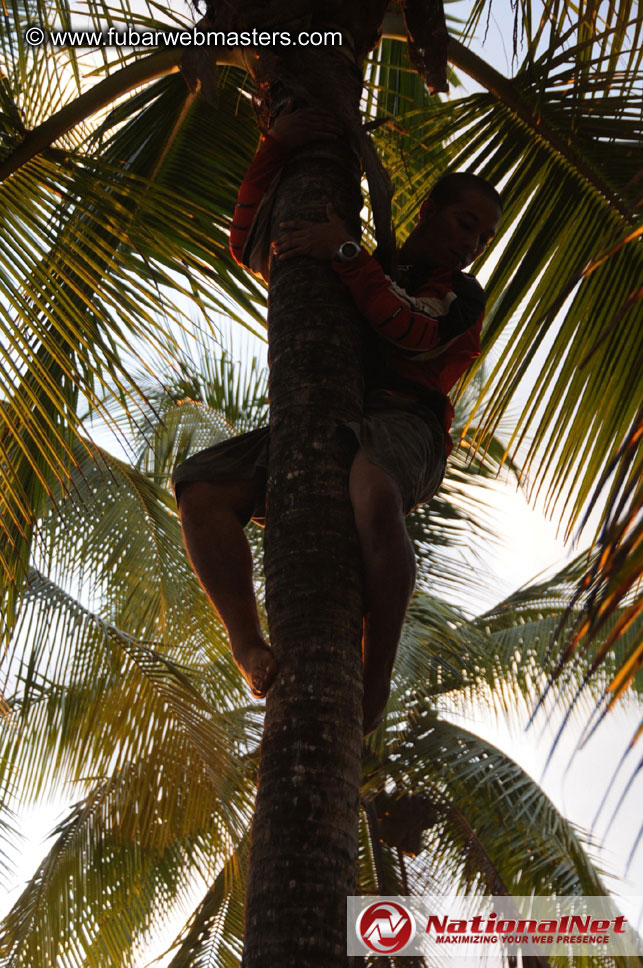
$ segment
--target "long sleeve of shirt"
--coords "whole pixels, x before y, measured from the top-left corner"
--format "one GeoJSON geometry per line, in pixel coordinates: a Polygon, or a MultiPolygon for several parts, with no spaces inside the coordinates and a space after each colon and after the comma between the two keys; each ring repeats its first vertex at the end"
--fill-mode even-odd
{"type": "Polygon", "coordinates": [[[287,150],[269,134],[263,140],[257,153],[247,172],[239,189],[238,196],[230,229],[230,249],[237,264],[250,268],[244,260],[244,249],[259,206],[266,192],[281,169],[288,156],[287,150]]]}
{"type": "Polygon", "coordinates": [[[332,262],[333,267],[349,290],[360,312],[380,338],[387,341],[417,361],[430,359],[446,353],[461,337],[466,336],[465,342],[471,342],[471,349],[478,356],[479,348],[473,331],[483,315],[485,303],[484,291],[472,276],[448,270],[439,270],[431,274],[415,295],[411,295],[385,273],[375,258],[363,250],[357,258],[349,262],[332,262]]]}
{"type": "Polygon", "coordinates": [[[332,262],[333,267],[349,290],[372,335],[366,365],[367,386],[380,387],[415,396],[426,402],[440,415],[445,435],[445,454],[449,454],[453,446],[449,433],[454,409],[447,394],[480,354],[480,337],[485,305],[484,290],[471,275],[449,270],[425,271],[421,285],[413,286],[413,295],[391,279],[375,259],[363,250],[357,258],[349,262],[332,262]]]}

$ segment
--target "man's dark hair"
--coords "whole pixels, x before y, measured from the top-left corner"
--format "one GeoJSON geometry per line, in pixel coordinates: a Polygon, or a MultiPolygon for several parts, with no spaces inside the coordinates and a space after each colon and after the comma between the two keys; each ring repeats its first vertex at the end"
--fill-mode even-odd
{"type": "Polygon", "coordinates": [[[502,213],[503,209],[501,197],[497,191],[490,183],[480,176],[467,172],[454,172],[441,177],[435,184],[427,197],[439,208],[459,200],[463,191],[474,189],[482,193],[497,204],[502,213]]]}

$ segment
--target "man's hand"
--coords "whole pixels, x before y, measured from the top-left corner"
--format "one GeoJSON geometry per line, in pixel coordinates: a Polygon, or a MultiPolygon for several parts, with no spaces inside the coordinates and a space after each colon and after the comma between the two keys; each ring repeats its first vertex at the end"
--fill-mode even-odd
{"type": "Polygon", "coordinates": [[[311,141],[334,139],[340,138],[342,128],[337,119],[328,111],[315,108],[308,108],[294,109],[292,98],[281,111],[269,131],[269,135],[290,151],[311,141]]]}
{"type": "Polygon", "coordinates": [[[332,259],[341,245],[353,238],[341,219],[337,216],[331,203],[326,205],[327,222],[312,222],[298,219],[281,222],[279,227],[282,233],[273,244],[273,253],[280,260],[303,255],[319,259],[332,259]]]}

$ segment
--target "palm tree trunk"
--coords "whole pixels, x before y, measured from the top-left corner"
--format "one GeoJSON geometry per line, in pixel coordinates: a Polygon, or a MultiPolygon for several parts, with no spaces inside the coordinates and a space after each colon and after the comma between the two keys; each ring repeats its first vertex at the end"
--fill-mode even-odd
{"type": "MultiPolygon", "coordinates": [[[[346,966],[346,896],[356,893],[360,766],[362,742],[361,623],[362,612],[358,547],[347,486],[352,450],[336,429],[339,422],[356,419],[361,411],[362,394],[360,319],[348,294],[328,263],[302,257],[272,269],[269,300],[269,340],[271,364],[270,472],[265,543],[266,596],[272,646],[280,663],[280,673],[268,696],[254,824],[246,908],[245,968],[346,966]]],[[[289,218],[325,219],[325,205],[330,200],[359,238],[359,168],[355,158],[338,142],[302,148],[284,170],[273,217],[273,239],[279,222],[289,218]]],[[[356,103],[360,86],[354,81],[356,103]]]]}

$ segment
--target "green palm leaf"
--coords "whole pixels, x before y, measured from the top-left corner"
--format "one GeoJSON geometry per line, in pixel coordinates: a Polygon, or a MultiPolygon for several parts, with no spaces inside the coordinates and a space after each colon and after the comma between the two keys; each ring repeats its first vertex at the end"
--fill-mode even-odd
{"type": "MultiPolygon", "coordinates": [[[[520,453],[524,476],[529,475],[532,497],[545,490],[548,509],[564,508],[568,536],[601,484],[606,505],[602,523],[613,522],[600,539],[608,567],[591,577],[593,611],[585,632],[598,629],[596,617],[617,608],[640,582],[637,516],[640,503],[636,487],[642,438],[636,433],[643,345],[637,320],[643,267],[636,212],[639,147],[643,132],[641,89],[636,69],[642,55],[635,43],[641,27],[630,4],[618,11],[610,4],[604,21],[588,12],[580,28],[563,31],[564,4],[549,4],[532,37],[530,5],[523,6],[528,57],[511,81],[468,53],[470,72],[491,91],[454,102],[420,105],[409,115],[407,102],[384,90],[375,103],[378,111],[397,110],[424,153],[406,151],[407,186],[420,186],[422,193],[402,192],[398,220],[407,227],[440,162],[450,168],[469,168],[504,186],[505,215],[496,244],[483,261],[497,258],[487,289],[489,311],[483,339],[483,361],[496,357],[472,417],[477,423],[477,440],[493,431],[524,384],[533,384],[508,442],[512,453],[520,453]],[[542,32],[548,17],[555,26],[547,47],[542,32]],[[618,511],[622,486],[633,500],[618,511]],[[618,468],[608,488],[606,468],[618,468]]],[[[614,684],[615,695],[638,665],[632,664],[614,684]]],[[[405,77],[404,59],[397,54],[398,76],[405,77]]],[[[392,141],[384,132],[379,138],[384,150],[392,141]]],[[[471,14],[474,22],[484,8],[479,4],[471,14]]],[[[389,81],[389,88],[403,88],[404,81],[389,81]]]]}
{"type": "Polygon", "coordinates": [[[205,788],[201,785],[201,825],[186,829],[181,817],[197,790],[188,786],[189,760],[176,765],[179,772],[175,774],[170,763],[155,760],[151,763],[134,763],[121,775],[114,775],[94,789],[56,829],[57,841],[4,922],[0,951],[7,960],[1,963],[19,965],[68,963],[95,966],[134,964],[138,943],[153,937],[164,916],[171,912],[177,895],[213,876],[230,845],[216,818],[208,816],[205,788]],[[141,821],[157,826],[157,837],[141,837],[141,821]],[[150,782],[154,769],[158,769],[158,784],[150,782]],[[177,790],[183,788],[185,794],[177,797],[177,790]],[[172,802],[168,802],[167,792],[171,791],[172,802]]]}
{"type": "MultiPolygon", "coordinates": [[[[528,895],[532,894],[603,895],[607,893],[596,868],[583,852],[589,839],[564,820],[533,780],[501,751],[465,730],[444,721],[426,709],[410,719],[408,732],[402,732],[388,749],[386,758],[374,757],[367,766],[365,792],[371,815],[370,843],[380,845],[379,880],[385,876],[383,893],[400,894],[450,893],[456,884],[461,893],[528,895]]],[[[629,959],[614,958],[612,964],[625,966],[629,959]]],[[[552,965],[566,964],[565,959],[552,959],[552,965]]]]}
{"type": "MultiPolygon", "coordinates": [[[[7,300],[0,302],[1,391],[6,400],[0,432],[0,459],[7,488],[3,493],[3,540],[0,550],[5,582],[20,582],[33,527],[55,485],[66,483],[72,464],[71,439],[78,430],[77,405],[82,392],[93,407],[100,409],[98,390],[110,383],[135,402],[142,394],[131,379],[126,348],[134,343],[159,352],[178,354],[177,346],[158,327],[158,303],[161,296],[168,321],[183,326],[174,293],[189,298],[206,317],[224,306],[230,314],[230,294],[241,308],[257,317],[251,293],[239,284],[240,274],[227,251],[226,220],[216,200],[203,206],[203,185],[187,186],[184,196],[118,168],[92,162],[91,166],[39,162],[36,178],[26,173],[17,174],[3,191],[13,252],[16,238],[22,240],[23,261],[7,260],[0,274],[0,290],[7,300]],[[49,226],[58,221],[55,242],[49,226]]],[[[11,614],[13,594],[9,588],[8,610],[11,614]]]]}
{"type": "Polygon", "coordinates": [[[206,968],[213,964],[226,968],[236,968],[241,960],[244,917],[245,883],[247,871],[249,840],[249,831],[235,853],[223,867],[172,947],[179,947],[170,964],[170,968],[206,968]]]}

